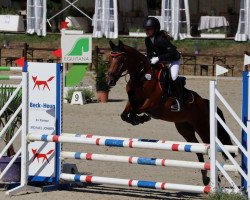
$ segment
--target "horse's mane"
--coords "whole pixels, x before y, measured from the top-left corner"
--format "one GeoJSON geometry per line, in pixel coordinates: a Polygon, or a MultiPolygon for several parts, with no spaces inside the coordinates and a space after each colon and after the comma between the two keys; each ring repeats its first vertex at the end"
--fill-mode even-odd
{"type": "Polygon", "coordinates": [[[134,57],[138,59],[139,58],[141,62],[142,60],[145,65],[149,65],[150,63],[149,64],[149,59],[143,54],[134,48],[127,45],[124,45],[124,48],[127,54],[128,53],[134,55],[134,57]]]}

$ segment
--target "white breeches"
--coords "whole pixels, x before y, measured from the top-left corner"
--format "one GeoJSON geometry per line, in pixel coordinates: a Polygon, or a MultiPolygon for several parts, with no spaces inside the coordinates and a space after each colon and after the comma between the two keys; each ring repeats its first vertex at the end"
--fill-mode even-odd
{"type": "Polygon", "coordinates": [[[179,70],[180,60],[176,60],[178,61],[172,61],[169,65],[171,76],[171,77],[173,81],[177,79],[179,70]]]}

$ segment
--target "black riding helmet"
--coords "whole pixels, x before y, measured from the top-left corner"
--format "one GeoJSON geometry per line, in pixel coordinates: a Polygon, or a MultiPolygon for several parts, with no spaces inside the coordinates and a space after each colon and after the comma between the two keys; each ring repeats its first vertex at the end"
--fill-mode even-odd
{"type": "Polygon", "coordinates": [[[144,21],[143,26],[144,29],[148,29],[152,28],[155,29],[156,32],[160,31],[160,23],[158,19],[154,17],[149,17],[144,21]]]}

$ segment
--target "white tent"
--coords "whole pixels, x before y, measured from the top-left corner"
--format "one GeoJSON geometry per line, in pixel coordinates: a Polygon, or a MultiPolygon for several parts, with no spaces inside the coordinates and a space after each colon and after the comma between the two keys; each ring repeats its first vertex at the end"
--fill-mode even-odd
{"type": "MultiPolygon", "coordinates": [[[[141,18],[148,14],[147,8],[147,4],[145,0],[134,0],[136,1],[128,0],[95,0],[94,10],[95,10],[92,23],[93,27],[93,36],[96,37],[118,38],[118,30],[123,30],[121,26],[134,26],[137,24],[141,24],[141,18]],[[132,15],[130,21],[127,19],[131,16],[126,15],[132,8],[135,12],[140,9],[143,10],[143,14],[133,20],[132,15]],[[120,19],[125,17],[125,21],[120,19]],[[119,25],[118,22],[118,17],[119,19],[119,25]]],[[[221,12],[225,12],[229,8],[224,8],[223,3],[214,0],[204,3],[206,1],[192,0],[161,0],[161,14],[157,17],[161,23],[161,28],[169,32],[176,40],[191,37],[190,30],[190,11],[198,8],[193,8],[195,2],[199,2],[200,12],[202,13],[205,9],[210,10],[215,8],[221,12]]],[[[27,0],[27,32],[32,34],[36,33],[39,35],[46,35],[46,0],[27,0]]],[[[240,0],[240,5],[238,29],[234,39],[237,41],[246,41],[250,39],[250,0],[240,0]]],[[[64,0],[68,7],[73,7],[80,11],[74,3],[78,1],[69,2],[69,0],[64,0]]],[[[93,2],[88,1],[89,7],[93,6],[93,2]]],[[[80,1],[81,4],[88,3],[80,1]]],[[[64,8],[60,13],[66,9],[64,8]]]]}
{"type": "Polygon", "coordinates": [[[240,13],[239,18],[238,29],[235,38],[236,41],[245,41],[250,40],[250,0],[241,0],[240,7],[240,13]]]}
{"type": "Polygon", "coordinates": [[[46,6],[47,4],[46,0],[27,0],[27,33],[32,34],[37,33],[37,35],[42,36],[46,36],[46,11],[47,13],[46,6]]]}
{"type": "Polygon", "coordinates": [[[118,24],[117,5],[117,0],[96,0],[95,3],[95,13],[93,19],[93,28],[94,26],[93,35],[94,37],[98,37],[99,38],[105,36],[108,38],[117,38],[118,36],[118,24]]]}
{"type": "Polygon", "coordinates": [[[190,22],[189,7],[188,0],[162,0],[161,24],[161,28],[169,32],[175,40],[179,39],[183,39],[187,37],[191,37],[190,32],[190,22]]]}

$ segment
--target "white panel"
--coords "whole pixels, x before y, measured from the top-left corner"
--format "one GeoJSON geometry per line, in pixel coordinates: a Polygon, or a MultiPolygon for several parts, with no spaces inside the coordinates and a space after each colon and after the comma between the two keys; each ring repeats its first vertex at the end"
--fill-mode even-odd
{"type": "MultiPolygon", "coordinates": [[[[57,91],[56,86],[56,63],[51,63],[47,64],[41,63],[28,63],[29,73],[29,79],[28,113],[28,133],[39,134],[43,133],[51,135],[51,134],[55,134],[56,130],[56,105],[57,107],[56,96],[57,91]],[[39,69],[43,68],[43,71],[39,70],[39,69]]],[[[50,177],[55,176],[55,143],[52,142],[48,143],[37,141],[29,144],[28,148],[29,156],[29,175],[34,176],[50,177]]]]}

